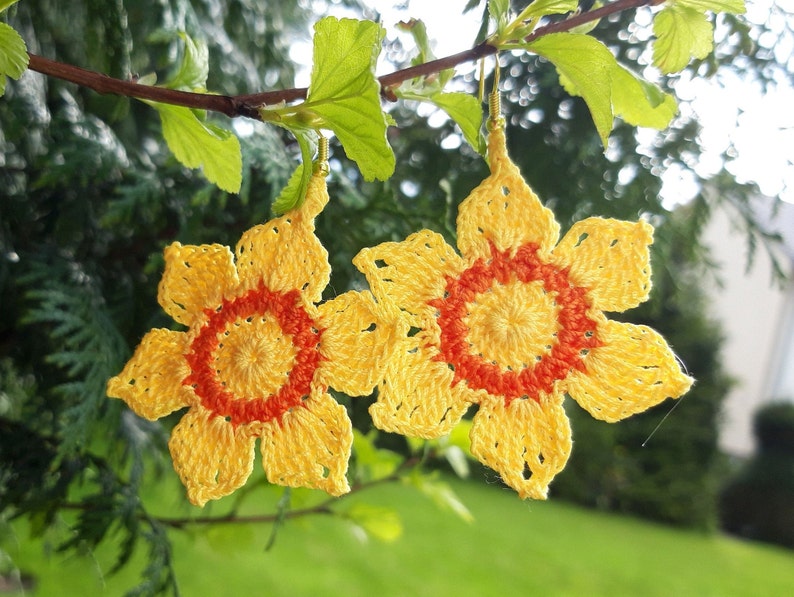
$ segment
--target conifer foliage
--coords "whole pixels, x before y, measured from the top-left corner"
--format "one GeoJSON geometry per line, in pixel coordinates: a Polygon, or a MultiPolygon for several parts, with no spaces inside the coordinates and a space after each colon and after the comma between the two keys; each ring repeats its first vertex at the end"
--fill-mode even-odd
{"type": "MultiPolygon", "coordinates": [[[[666,308],[683,300],[663,263],[681,243],[659,198],[659,172],[674,163],[689,164],[698,152],[696,122],[675,116],[678,104],[665,76],[649,81],[639,76],[651,61],[664,76],[687,69],[697,77],[747,51],[742,67],[768,83],[778,76],[773,56],[751,45],[763,32],[741,22],[742,0],[615,0],[585,12],[572,0],[450,2],[450,10],[482,13],[481,37],[467,41],[462,56],[435,60],[430,40],[437,34],[416,21],[400,25],[408,36],[397,40],[391,23],[379,24],[365,2],[250,2],[243,0],[88,0],[57,4],[46,0],[0,0],[0,526],[24,517],[40,535],[62,517],[71,527],[57,549],[78,552],[106,542],[118,548],[114,571],[126,565],[142,544],[148,561],[132,594],[178,593],[168,531],[235,518],[273,524],[274,535],[289,517],[325,513],[385,540],[400,535],[398,509],[384,511],[284,490],[274,511],[246,518],[238,512],[249,491],[263,490],[263,477],[211,514],[172,519],[152,513],[148,493],[161,479],[174,479],[165,442],[178,416],[149,423],[105,395],[107,380],[119,372],[144,334],[155,326],[182,330],[161,311],[156,300],[166,245],[234,244],[246,229],[302,204],[320,129],[334,132],[328,181],[331,200],[317,224],[317,234],[328,251],[333,274],[324,299],[365,287],[365,279],[351,264],[360,249],[403,238],[423,227],[439,232],[453,246],[457,205],[487,174],[481,126],[484,111],[473,78],[454,74],[457,65],[502,54],[501,81],[510,151],[522,173],[555,212],[563,228],[590,215],[628,219],[649,218],[659,231],[654,265],[666,308]],[[297,39],[308,43],[314,37],[309,90],[296,88],[290,49],[297,39]],[[651,13],[653,40],[632,35],[635,10],[651,13]],[[419,105],[435,107],[449,117],[441,126],[430,126],[419,105]],[[654,146],[639,145],[637,126],[662,130],[654,146]],[[392,72],[374,74],[382,54],[389,58],[392,72]]],[[[425,441],[377,435],[365,411],[377,397],[351,399],[337,392],[355,427],[349,482],[355,493],[377,483],[402,479],[443,507],[467,519],[467,508],[429,467],[447,466],[462,477],[469,473],[467,420],[447,437],[425,441]]],[[[696,417],[708,437],[687,436],[678,460],[693,458],[686,476],[713,479],[717,406],[725,380],[717,375],[693,390],[709,396],[696,417]]],[[[647,459],[626,469],[643,470],[635,491],[624,490],[609,506],[644,513],[644,483],[669,483],[669,467],[660,478],[647,459]]],[[[716,203],[705,191],[695,203],[697,218],[688,219],[687,250],[674,263],[682,272],[701,259],[696,233],[716,203]]],[[[703,183],[725,202],[744,207],[754,187],[738,185],[724,172],[703,183]]],[[[695,520],[655,505],[651,516],[701,526],[709,512],[695,520]]],[[[602,503],[597,490],[566,493],[588,503],[602,503]]],[[[720,342],[706,325],[704,349],[714,356],[720,342]]],[[[659,308],[644,321],[664,318],[669,311],[659,308]]],[[[588,468],[585,483],[604,476],[588,468]]]]}

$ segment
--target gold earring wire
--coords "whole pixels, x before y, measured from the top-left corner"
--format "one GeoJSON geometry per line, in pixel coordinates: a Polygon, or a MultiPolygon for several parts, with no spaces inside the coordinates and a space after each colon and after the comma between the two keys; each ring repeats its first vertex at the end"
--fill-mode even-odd
{"type": "Polygon", "coordinates": [[[501,128],[505,127],[505,120],[501,113],[501,99],[499,90],[500,78],[500,66],[498,54],[497,53],[494,73],[493,88],[489,95],[489,111],[488,126],[489,130],[501,128]]]}
{"type": "Polygon", "coordinates": [[[327,137],[318,132],[318,152],[317,159],[314,166],[314,172],[327,176],[330,171],[328,160],[329,150],[329,142],[327,137]]]}

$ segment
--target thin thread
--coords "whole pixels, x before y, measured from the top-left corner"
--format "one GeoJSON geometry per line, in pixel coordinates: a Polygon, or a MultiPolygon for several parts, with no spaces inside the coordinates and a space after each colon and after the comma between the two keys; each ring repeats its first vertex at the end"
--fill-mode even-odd
{"type": "Polygon", "coordinates": [[[646,445],[659,429],[666,420],[678,406],[683,400],[683,396],[682,398],[675,402],[675,403],[659,422],[646,439],[642,442],[641,447],[646,447],[646,445]]]}

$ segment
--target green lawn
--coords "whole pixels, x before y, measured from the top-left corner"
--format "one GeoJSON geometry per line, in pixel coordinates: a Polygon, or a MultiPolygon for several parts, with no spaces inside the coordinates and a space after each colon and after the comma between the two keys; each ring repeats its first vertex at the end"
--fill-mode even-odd
{"type": "MultiPolygon", "coordinates": [[[[495,487],[451,481],[476,518],[471,524],[441,510],[409,487],[394,484],[378,487],[352,499],[398,508],[404,522],[403,538],[391,543],[361,542],[344,522],[326,516],[287,522],[271,552],[263,552],[271,528],[264,524],[173,532],[176,569],[184,597],[258,595],[270,597],[334,596],[357,597],[421,596],[444,597],[535,595],[566,596],[694,596],[784,596],[794,591],[794,552],[725,538],[680,531],[631,519],[584,510],[559,502],[521,502],[513,492],[495,487]]],[[[17,524],[17,543],[3,541],[23,569],[38,576],[36,596],[67,596],[120,595],[137,581],[140,568],[101,580],[100,569],[109,562],[109,550],[83,557],[42,556],[41,543],[28,541],[22,524],[17,524]]]]}

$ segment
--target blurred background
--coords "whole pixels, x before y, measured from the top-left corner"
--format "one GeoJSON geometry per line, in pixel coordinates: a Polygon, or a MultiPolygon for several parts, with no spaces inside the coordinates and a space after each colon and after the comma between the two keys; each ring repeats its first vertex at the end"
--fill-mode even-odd
{"type": "MultiPolygon", "coordinates": [[[[239,594],[227,575],[207,576],[208,561],[249,567],[234,577],[274,594],[460,594],[461,587],[490,596],[521,588],[555,594],[757,595],[794,584],[794,495],[794,206],[790,187],[794,154],[792,111],[768,111],[765,98],[787,98],[792,88],[792,5],[782,1],[751,4],[749,17],[722,16],[715,21],[715,54],[660,83],[682,97],[680,114],[668,131],[640,131],[619,122],[604,152],[584,102],[565,93],[552,66],[528,54],[502,55],[503,102],[511,157],[564,228],[590,215],[628,219],[646,218],[656,226],[651,300],[617,318],[650,325],[664,335],[697,383],[686,397],[614,425],[597,422],[568,400],[575,444],[570,464],[552,485],[551,503],[526,505],[502,489],[495,474],[470,463],[467,481],[441,457],[427,463],[460,499],[464,521],[451,522],[419,493],[455,511],[456,499],[414,481],[377,486],[370,504],[333,511],[358,531],[387,540],[404,533],[394,544],[350,543],[325,516],[311,528],[290,520],[272,553],[262,554],[273,525],[192,526],[168,518],[193,515],[173,477],[165,441],[178,415],[150,424],[104,396],[106,379],[119,371],[146,330],[173,325],[156,302],[164,246],[172,242],[235,244],[243,230],[270,217],[270,207],[296,164],[298,148],[287,133],[257,123],[234,122],[243,146],[243,188],[237,196],[220,191],[177,163],[164,145],[155,111],[140,102],[96,93],[30,72],[7,86],[0,113],[0,590],[49,594],[122,593],[134,586],[143,595],[170,588],[177,576],[189,594],[239,594]],[[745,553],[725,533],[779,546],[745,553]],[[694,570],[659,555],[679,554],[694,570]],[[750,119],[758,105],[767,120],[750,119]]],[[[439,57],[473,46],[483,21],[485,2],[447,1],[439,15],[422,14],[428,3],[305,0],[273,3],[238,0],[83,0],[69,3],[23,0],[4,15],[34,53],[124,79],[156,72],[162,81],[180,60],[180,30],[209,43],[209,91],[233,95],[305,84],[313,23],[326,14],[383,20],[388,32],[378,74],[410,64],[412,39],[393,30],[397,18],[425,17],[439,57]]],[[[333,272],[328,297],[365,284],[350,262],[359,249],[431,227],[453,243],[456,206],[487,174],[485,163],[444,115],[407,102],[388,106],[398,125],[388,131],[398,159],[393,179],[367,183],[332,141],[330,203],[317,222],[318,234],[329,251],[333,272]]],[[[647,75],[650,32],[647,9],[604,20],[597,31],[622,63],[647,75]]],[[[277,512],[283,495],[265,483],[260,469],[241,503],[245,512],[277,512]]],[[[416,450],[399,438],[369,435],[369,447],[406,459],[416,450]]],[[[371,433],[366,409],[375,397],[351,400],[340,395],[361,435],[371,433]]],[[[476,93],[475,67],[461,68],[454,88],[476,93]]],[[[363,468],[360,455],[350,474],[363,468]]]]}

